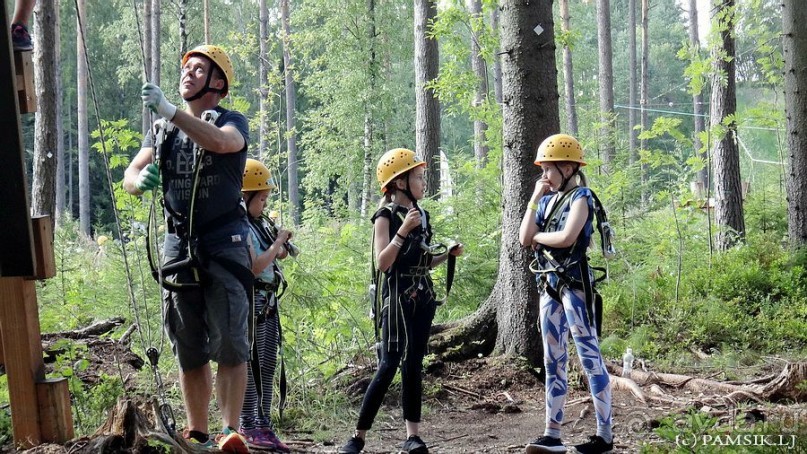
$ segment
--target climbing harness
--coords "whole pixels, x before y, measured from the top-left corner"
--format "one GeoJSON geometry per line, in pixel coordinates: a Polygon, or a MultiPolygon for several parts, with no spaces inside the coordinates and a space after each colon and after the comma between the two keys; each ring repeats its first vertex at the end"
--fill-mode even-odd
{"type": "MultiPolygon", "coordinates": [[[[254,323],[256,327],[273,317],[277,317],[278,339],[278,355],[280,359],[279,395],[278,409],[279,417],[282,422],[287,396],[288,388],[284,356],[282,352],[283,343],[282,328],[278,311],[281,297],[285,294],[288,284],[279,265],[276,260],[272,263],[274,278],[272,282],[265,282],[256,278],[254,282],[254,289],[267,291],[266,301],[260,313],[254,315],[254,323]]],[[[250,228],[255,234],[263,249],[267,250],[274,242],[278,234],[278,228],[272,219],[265,216],[255,219],[249,217],[250,228]]],[[[268,419],[268,415],[264,415],[262,406],[263,396],[260,360],[258,349],[253,346],[251,353],[251,368],[259,404],[258,409],[259,417],[268,419]]],[[[288,248],[289,241],[283,246],[288,248]]]]}
{"type": "MultiPolygon", "coordinates": [[[[602,317],[602,298],[595,288],[597,283],[607,278],[607,268],[590,266],[588,258],[584,250],[578,260],[573,260],[572,253],[583,235],[582,230],[574,244],[563,251],[552,251],[540,245],[536,251],[536,258],[529,264],[529,269],[540,277],[540,287],[554,300],[561,301],[562,293],[565,288],[583,291],[590,324],[595,327],[598,335],[601,333],[602,317]],[[557,286],[553,287],[549,278],[550,273],[558,278],[557,286]],[[580,279],[572,278],[569,272],[575,268],[580,279]],[[595,272],[603,272],[600,277],[592,276],[595,272]]],[[[607,216],[602,204],[594,192],[590,191],[599,233],[601,238],[601,247],[604,257],[608,259],[613,258],[616,252],[613,244],[614,236],[613,230],[607,220],[607,216]]],[[[551,232],[563,230],[567,218],[563,214],[580,188],[576,187],[562,194],[555,194],[557,199],[544,219],[546,225],[544,232],[551,232]]]]}
{"type": "MultiPolygon", "coordinates": [[[[371,258],[370,273],[370,283],[368,287],[368,295],[371,305],[370,316],[373,320],[376,353],[380,361],[381,347],[382,349],[381,315],[385,306],[391,311],[395,312],[394,320],[389,323],[397,325],[401,309],[398,299],[400,295],[414,294],[424,289],[431,293],[436,305],[442,305],[448,298],[454,279],[456,264],[456,256],[448,254],[447,262],[446,289],[445,298],[437,299],[432,285],[423,283],[424,278],[430,280],[431,263],[434,257],[445,254],[459,246],[453,245],[449,247],[442,243],[434,245],[428,244],[429,230],[425,211],[415,203],[414,205],[421,213],[421,225],[417,234],[408,236],[400,253],[406,255],[412,253],[412,248],[418,248],[421,252],[417,264],[407,266],[405,270],[399,270],[395,263],[385,274],[376,267],[374,246],[375,238],[375,229],[371,235],[370,254],[371,258]],[[387,279],[389,295],[387,301],[382,301],[379,285],[383,279],[387,279]],[[400,292],[398,288],[398,278],[405,278],[411,280],[411,286],[400,292]]],[[[396,216],[402,221],[404,217],[399,210],[399,205],[391,203],[386,205],[383,209],[388,210],[392,218],[396,216]]],[[[390,226],[391,233],[397,230],[391,221],[390,226]]]]}

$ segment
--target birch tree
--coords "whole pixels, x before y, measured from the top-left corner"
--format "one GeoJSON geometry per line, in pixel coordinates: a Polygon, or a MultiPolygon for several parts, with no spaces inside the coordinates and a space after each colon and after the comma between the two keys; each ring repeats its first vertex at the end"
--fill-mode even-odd
{"type": "Polygon", "coordinates": [[[85,0],[77,0],[78,9],[77,40],[77,119],[78,153],[79,199],[79,221],[80,231],[88,237],[91,233],[91,204],[89,162],[89,137],[87,103],[87,87],[88,73],[84,43],[86,32],[86,7],[85,0]]]}

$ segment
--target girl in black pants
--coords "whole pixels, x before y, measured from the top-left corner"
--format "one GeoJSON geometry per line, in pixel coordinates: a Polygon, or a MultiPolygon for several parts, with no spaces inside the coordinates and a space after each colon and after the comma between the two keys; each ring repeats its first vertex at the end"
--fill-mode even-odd
{"type": "Polygon", "coordinates": [[[366,432],[370,429],[400,363],[402,378],[402,408],[408,437],[403,446],[403,452],[422,454],[428,453],[428,448],[418,435],[422,398],[422,364],[436,307],[436,301],[429,270],[446,260],[448,253],[458,257],[464,251],[461,243],[442,255],[431,255],[429,247],[432,236],[428,213],[417,206],[417,201],[424,197],[426,186],[424,177],[425,165],[410,149],[393,149],[383,155],[377,166],[377,176],[384,195],[380,209],[371,217],[374,224],[374,251],[378,271],[383,273],[382,285],[381,338],[379,367],[364,397],[355,433],[338,452],[346,454],[358,454],[364,449],[366,432]]]}

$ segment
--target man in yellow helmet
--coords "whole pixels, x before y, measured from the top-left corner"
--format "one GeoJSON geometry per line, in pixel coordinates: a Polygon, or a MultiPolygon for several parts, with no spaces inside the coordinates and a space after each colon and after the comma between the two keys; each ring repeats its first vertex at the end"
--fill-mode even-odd
{"type": "Polygon", "coordinates": [[[226,53],[218,46],[201,45],[188,52],[182,59],[179,93],[185,101],[185,109],[179,109],[167,100],[160,87],[149,83],[142,85],[142,103],[166,121],[158,120],[162,134],[147,134],[140,150],[124,173],[124,188],[134,195],[161,187],[163,193],[167,228],[164,250],[164,265],[188,262],[188,267],[176,271],[171,284],[185,288],[174,287],[165,292],[165,326],[180,366],[180,383],[187,414],[187,428],[183,435],[191,442],[212,446],[208,428],[208,409],[213,387],[210,360],[217,362],[216,395],[222,418],[222,434],[215,438],[220,449],[229,452],[249,452],[245,441],[236,431],[246,386],[249,345],[247,331],[252,280],[249,246],[249,228],[241,195],[241,187],[248,146],[248,121],[242,114],[219,106],[234,81],[232,64],[226,53]]]}

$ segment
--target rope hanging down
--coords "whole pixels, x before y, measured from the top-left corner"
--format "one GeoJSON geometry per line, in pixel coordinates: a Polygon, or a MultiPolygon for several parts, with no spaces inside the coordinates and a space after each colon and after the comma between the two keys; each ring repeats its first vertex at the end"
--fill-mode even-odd
{"type": "MultiPolygon", "coordinates": [[[[164,330],[160,330],[159,350],[153,346],[150,326],[148,322],[144,335],[139,307],[134,290],[134,283],[129,263],[128,254],[123,243],[123,231],[117,207],[117,197],[115,196],[113,179],[110,168],[109,152],[106,147],[106,138],[96,94],[92,69],[87,50],[84,22],[79,7],[78,0],[74,0],[82,48],[84,52],[84,58],[87,69],[91,96],[98,125],[99,137],[101,144],[102,157],[104,161],[107,184],[112,202],[112,209],[116,228],[120,242],[123,262],[126,274],[128,295],[130,305],[141,344],[149,361],[156,387],[161,421],[170,434],[174,437],[176,430],[176,423],[172,409],[168,403],[158,365],[160,352],[164,345],[164,330]]],[[[145,315],[149,319],[148,307],[144,293],[143,304],[145,315]]],[[[142,53],[142,35],[141,37],[141,56],[143,60],[143,68],[145,73],[145,59],[142,53]]],[[[138,33],[140,36],[140,28],[138,22],[138,33]]],[[[137,11],[135,6],[135,16],[137,19],[137,11]]],[[[143,280],[141,276],[141,285],[143,280]]]]}

